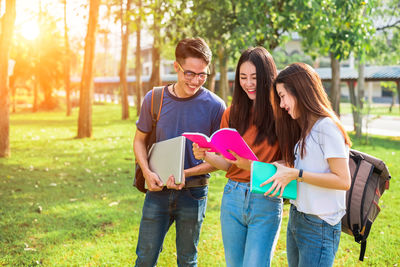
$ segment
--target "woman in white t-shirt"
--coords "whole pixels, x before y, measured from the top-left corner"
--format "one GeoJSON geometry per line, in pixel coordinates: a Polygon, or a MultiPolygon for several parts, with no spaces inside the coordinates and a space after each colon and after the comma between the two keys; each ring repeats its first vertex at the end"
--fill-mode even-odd
{"type": "Polygon", "coordinates": [[[345,195],[350,186],[351,181],[348,163],[349,148],[351,144],[350,139],[333,110],[324,89],[320,78],[313,68],[306,64],[300,63],[294,63],[282,70],[275,80],[273,103],[278,138],[285,165],[274,163],[277,168],[277,173],[263,184],[273,181],[273,185],[266,195],[272,192],[270,196],[274,195],[291,181],[297,178],[298,184],[298,196],[296,200],[291,200],[291,205],[287,233],[287,254],[289,266],[332,266],[339,243],[341,231],[341,219],[345,213],[345,195]]]}

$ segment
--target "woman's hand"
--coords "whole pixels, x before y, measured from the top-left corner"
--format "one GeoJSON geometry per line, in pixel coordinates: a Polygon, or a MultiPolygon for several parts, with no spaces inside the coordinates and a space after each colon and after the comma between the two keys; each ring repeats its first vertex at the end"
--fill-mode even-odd
{"type": "Polygon", "coordinates": [[[251,168],[252,160],[246,159],[239,156],[238,154],[231,150],[228,150],[228,152],[232,154],[236,159],[237,160],[231,160],[224,157],[225,160],[231,164],[235,164],[237,167],[245,170],[249,170],[250,172],[251,168]]]}
{"type": "Polygon", "coordinates": [[[197,143],[193,143],[192,146],[193,153],[195,158],[199,160],[204,160],[206,156],[206,152],[210,150],[210,148],[200,148],[198,144],[197,143]]]}
{"type": "Polygon", "coordinates": [[[287,184],[293,180],[297,178],[298,170],[293,168],[287,167],[284,165],[277,163],[279,162],[274,162],[273,165],[277,168],[277,172],[271,177],[259,186],[263,186],[271,182],[272,182],[271,188],[263,195],[268,196],[274,197],[281,189],[280,194],[278,197],[282,197],[283,192],[287,184]]]}

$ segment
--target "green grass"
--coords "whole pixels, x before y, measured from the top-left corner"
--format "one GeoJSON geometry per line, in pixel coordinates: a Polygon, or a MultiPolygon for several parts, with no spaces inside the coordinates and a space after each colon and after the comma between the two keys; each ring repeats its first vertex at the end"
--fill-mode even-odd
{"type": "MultiPolygon", "coordinates": [[[[389,112],[389,110],[390,104],[378,104],[376,103],[371,105],[369,113],[372,115],[377,116],[395,116],[399,117],[400,115],[400,109],[398,104],[393,107],[392,112],[389,112]]],[[[340,113],[343,115],[348,114],[352,114],[351,105],[351,104],[347,102],[341,102],[340,107],[340,113]]],[[[368,113],[367,106],[366,104],[363,110],[363,114],[367,114],[368,113]]]]}
{"type": "MultiPolygon", "coordinates": [[[[144,195],[132,187],[133,165],[132,139],[134,135],[136,117],[126,121],[120,120],[120,107],[113,105],[95,105],[93,112],[93,137],[89,139],[76,139],[77,109],[70,118],[65,117],[64,112],[44,113],[20,113],[11,115],[11,157],[0,160],[0,265],[9,266],[128,266],[134,264],[137,237],[144,195]]],[[[385,193],[380,203],[382,210],[373,226],[368,242],[365,263],[369,266],[392,266],[400,262],[400,223],[399,198],[400,182],[396,179],[400,174],[399,160],[400,150],[400,138],[370,137],[370,146],[355,141],[354,147],[381,158],[388,164],[393,178],[390,190],[385,193]]],[[[199,266],[224,266],[224,256],[220,230],[219,217],[220,201],[226,179],[221,171],[213,174],[211,181],[206,217],[203,225],[199,247],[199,266]]],[[[358,261],[359,245],[354,242],[351,237],[343,234],[336,260],[336,266],[362,266],[358,261]]],[[[175,234],[173,226],[166,237],[158,266],[176,266],[175,234]]],[[[288,206],[285,206],[284,218],[273,266],[286,266],[285,240],[288,206]]]]}

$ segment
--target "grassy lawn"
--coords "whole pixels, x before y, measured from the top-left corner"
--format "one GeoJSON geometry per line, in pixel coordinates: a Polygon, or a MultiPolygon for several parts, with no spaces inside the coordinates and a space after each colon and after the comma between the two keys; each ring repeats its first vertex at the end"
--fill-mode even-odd
{"type": "MultiPolygon", "coordinates": [[[[0,159],[0,266],[128,266],[134,264],[137,236],[144,196],[132,187],[133,167],[132,139],[134,135],[136,118],[126,121],[120,121],[120,107],[115,105],[95,105],[93,112],[93,137],[89,139],[75,139],[78,110],[74,110],[73,116],[69,118],[65,117],[64,112],[44,113],[20,113],[11,115],[11,146],[12,154],[10,158],[0,159]]],[[[367,245],[366,257],[363,263],[369,266],[396,266],[400,261],[400,221],[399,200],[400,183],[397,179],[400,175],[400,138],[371,137],[369,145],[362,144],[354,140],[355,148],[382,158],[388,165],[393,177],[390,190],[385,193],[380,203],[382,210],[373,226],[367,245]]],[[[222,172],[213,173],[210,187],[207,211],[199,246],[199,266],[224,266],[224,256],[219,223],[219,207],[226,178],[222,172]]],[[[336,260],[336,266],[361,266],[358,260],[360,246],[349,236],[343,234],[336,260]]],[[[158,266],[176,266],[175,234],[172,227],[166,238],[158,266]]],[[[285,214],[279,241],[272,266],[286,266],[285,240],[288,206],[285,206],[285,214]]]]}
{"type": "MultiPolygon", "coordinates": [[[[399,117],[400,116],[400,112],[399,105],[397,104],[393,107],[392,112],[389,112],[389,110],[390,104],[378,104],[376,103],[371,105],[369,113],[372,115],[377,116],[395,116],[399,117]]],[[[342,102],[341,101],[340,108],[340,113],[343,115],[348,114],[352,114],[351,105],[350,103],[342,102]]],[[[367,114],[368,113],[367,106],[366,104],[363,110],[363,114],[367,114]]]]}

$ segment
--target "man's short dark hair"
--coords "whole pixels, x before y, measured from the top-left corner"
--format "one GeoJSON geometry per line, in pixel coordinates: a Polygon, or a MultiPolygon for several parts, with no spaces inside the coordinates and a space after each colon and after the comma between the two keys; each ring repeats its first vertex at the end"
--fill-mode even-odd
{"type": "Polygon", "coordinates": [[[198,38],[186,38],[180,41],[177,46],[175,52],[175,56],[177,61],[182,63],[186,58],[191,57],[203,59],[207,64],[208,65],[211,61],[212,57],[212,53],[209,47],[205,41],[201,38],[197,37],[198,38]]]}

